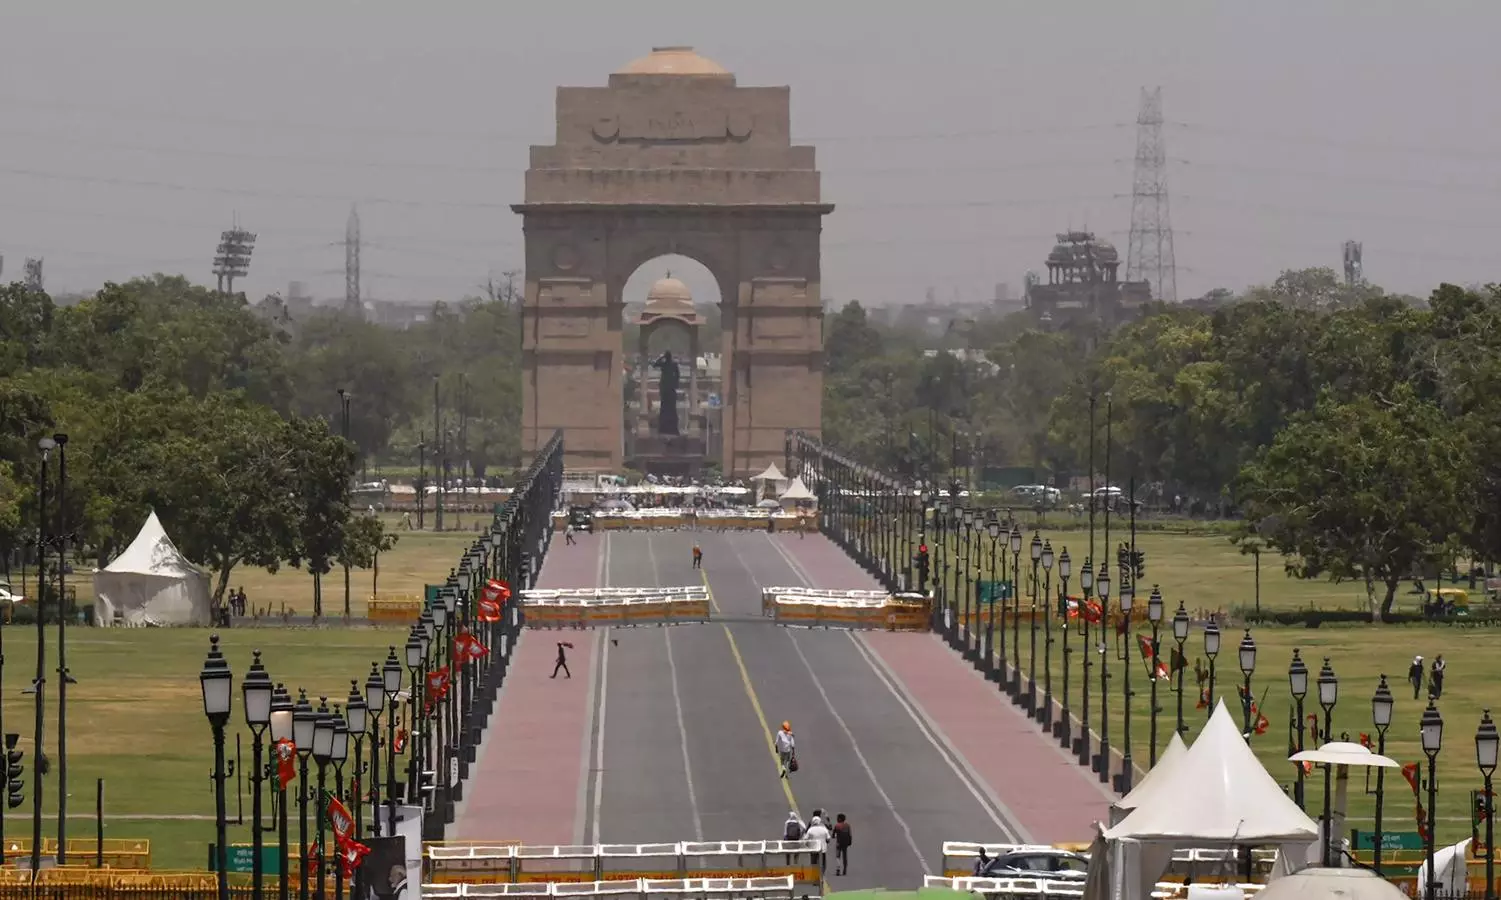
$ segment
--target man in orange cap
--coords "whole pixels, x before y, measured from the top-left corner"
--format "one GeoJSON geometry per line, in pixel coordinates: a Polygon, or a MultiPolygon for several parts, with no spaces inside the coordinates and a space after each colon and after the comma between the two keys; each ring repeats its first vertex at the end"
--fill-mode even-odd
{"type": "Polygon", "coordinates": [[[788,777],[789,770],[795,770],[796,763],[795,754],[795,739],[791,727],[790,722],[784,721],[775,738],[775,746],[780,762],[780,777],[784,778],[788,777]]]}

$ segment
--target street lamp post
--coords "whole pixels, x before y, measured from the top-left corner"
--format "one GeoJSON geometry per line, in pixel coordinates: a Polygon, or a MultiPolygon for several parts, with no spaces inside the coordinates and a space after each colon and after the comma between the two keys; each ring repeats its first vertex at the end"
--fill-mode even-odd
{"type": "Polygon", "coordinates": [[[304,689],[299,689],[299,697],[293,710],[293,741],[298,757],[299,790],[297,796],[299,808],[299,900],[309,900],[309,877],[311,856],[309,838],[308,804],[310,793],[309,759],[312,753],[318,715],[311,705],[304,689]]]}
{"type": "Polygon", "coordinates": [[[252,889],[255,900],[261,900],[264,896],[263,844],[263,786],[266,776],[263,752],[264,735],[271,722],[274,685],[262,663],[260,650],[254,650],[252,664],[242,684],[242,690],[246,722],[252,733],[252,766],[250,777],[252,788],[252,889]]]}
{"type": "Polygon", "coordinates": [[[1147,616],[1152,628],[1151,649],[1149,738],[1149,769],[1154,768],[1157,760],[1158,732],[1157,722],[1159,713],[1158,700],[1158,675],[1160,664],[1160,628],[1164,612],[1164,600],[1158,585],[1154,585],[1148,599],[1147,616]]]}
{"type": "Polygon", "coordinates": [[[1427,788],[1428,831],[1426,845],[1427,883],[1427,897],[1436,897],[1440,886],[1435,870],[1434,861],[1436,850],[1436,826],[1437,822],[1436,807],[1436,759],[1441,749],[1442,742],[1443,720],[1435,704],[1435,699],[1431,696],[1420,721],[1420,736],[1422,749],[1428,761],[1427,788]]]}
{"type": "Polygon", "coordinates": [[[381,668],[383,691],[386,701],[386,738],[387,768],[386,799],[388,809],[387,832],[381,832],[377,817],[377,836],[384,834],[395,836],[397,819],[397,787],[395,735],[396,721],[399,709],[398,699],[402,683],[402,666],[396,655],[396,648],[392,645],[388,650],[388,656],[381,668]]]}
{"type": "MultiPolygon", "coordinates": [[[[1102,783],[1108,783],[1110,763],[1109,714],[1108,709],[1108,642],[1102,638],[1098,644],[1098,654],[1100,658],[1101,667],[1099,688],[1101,696],[1100,735],[1100,752],[1095,762],[1095,770],[1102,783]]],[[[1102,610],[1102,631],[1109,623],[1111,583],[1108,565],[1102,561],[1096,566],[1095,586],[1100,599],[1100,606],[1102,610]]]]}
{"type": "Polygon", "coordinates": [[[1176,700],[1176,731],[1180,738],[1187,733],[1184,714],[1184,677],[1187,666],[1184,646],[1189,634],[1191,621],[1182,600],[1174,615],[1172,622],[1174,638],[1177,645],[1176,700]]]}
{"type": "Polygon", "coordinates": [[[1215,617],[1212,615],[1205,627],[1204,633],[1205,653],[1208,660],[1208,700],[1206,717],[1212,716],[1216,703],[1216,661],[1221,645],[1221,633],[1215,617]]]}
{"type": "MultiPolygon", "coordinates": [[[[343,765],[348,758],[350,734],[347,723],[335,705],[332,717],[332,736],[330,759],[335,771],[334,795],[342,799],[344,795],[343,776],[343,765]]],[[[344,900],[344,882],[342,861],[334,867],[335,883],[334,897],[338,900],[344,900]]],[[[325,862],[329,857],[339,861],[340,855],[337,851],[331,856],[324,851],[325,862]]]]}
{"type": "MultiPolygon", "coordinates": [[[[1372,701],[1372,716],[1378,737],[1377,754],[1385,755],[1385,745],[1386,733],[1392,721],[1394,709],[1394,698],[1383,673],[1372,701]]],[[[1374,868],[1378,876],[1382,874],[1382,855],[1381,840],[1384,805],[1384,768],[1378,767],[1375,804],[1374,832],[1376,836],[1373,846],[1374,868]]],[[[1301,745],[1301,716],[1300,718],[1300,747],[1301,745]]],[[[1303,772],[1300,766],[1300,777],[1303,772]]]]}
{"type": "Polygon", "coordinates": [[[354,835],[357,840],[363,833],[363,794],[365,790],[364,774],[366,770],[363,753],[363,740],[368,726],[369,708],[362,694],[358,680],[351,680],[351,689],[345,705],[346,740],[353,739],[352,765],[350,775],[349,795],[355,804],[352,810],[354,835]]]}
{"type": "Polygon", "coordinates": [[[58,778],[57,864],[65,865],[67,861],[67,807],[68,795],[67,688],[70,683],[76,683],[68,671],[66,653],[66,632],[68,615],[66,582],[68,541],[69,537],[67,521],[67,434],[59,432],[53,435],[59,456],[58,465],[57,530],[54,539],[57,545],[57,618],[58,664],[58,726],[57,730],[58,778]]]}
{"type": "Polygon", "coordinates": [[[1080,766],[1091,763],[1092,745],[1092,736],[1090,728],[1090,672],[1092,665],[1092,648],[1090,644],[1089,604],[1091,600],[1094,583],[1094,574],[1090,559],[1087,557],[1080,573],[1081,597],[1080,618],[1083,622],[1082,643],[1081,702],[1081,725],[1078,749],[1078,758],[1080,766]]]}
{"type": "Polygon", "coordinates": [[[963,529],[961,538],[963,547],[962,560],[962,569],[964,581],[963,644],[962,652],[964,657],[973,661],[976,657],[974,626],[977,610],[973,560],[972,560],[975,513],[973,508],[965,507],[960,518],[963,529]]]}
{"type": "Polygon", "coordinates": [[[380,793],[382,788],[380,764],[381,760],[381,720],[386,704],[383,679],[377,663],[372,661],[370,673],[364,685],[365,701],[370,742],[370,753],[369,766],[371,774],[369,791],[371,816],[371,833],[378,836],[380,832],[379,823],[380,793]]]}
{"type": "MultiPolygon", "coordinates": [[[[1123,759],[1117,792],[1123,795],[1129,793],[1134,776],[1132,750],[1132,711],[1134,695],[1131,686],[1130,674],[1132,667],[1128,660],[1123,662],[1123,739],[1122,743],[1123,759]]],[[[1126,636],[1133,634],[1131,626],[1135,596],[1133,583],[1129,570],[1123,569],[1121,573],[1121,584],[1119,590],[1119,600],[1126,636]]],[[[1129,653],[1129,646],[1124,651],[1129,653]]]]}
{"type": "Polygon", "coordinates": [[[1030,645],[1028,690],[1024,708],[1031,715],[1037,715],[1037,616],[1038,594],[1040,586],[1039,568],[1044,547],[1039,533],[1034,531],[1029,548],[1032,565],[1031,578],[1031,607],[1029,635],[1030,645]]]}
{"type": "Polygon", "coordinates": [[[1013,601],[1012,616],[1013,639],[1012,658],[1012,679],[1009,693],[1016,699],[1021,698],[1020,635],[1020,611],[1021,593],[1019,589],[1020,569],[1020,556],[1022,545],[1022,536],[1018,523],[1013,523],[1009,538],[1009,545],[1012,552],[1012,563],[1010,570],[1012,586],[1011,593],[1013,601]]]}
{"type": "Polygon", "coordinates": [[[1043,617],[1044,625],[1044,697],[1042,707],[1037,717],[1045,730],[1051,727],[1053,722],[1053,696],[1051,676],[1051,647],[1054,641],[1051,624],[1055,606],[1052,600],[1052,587],[1051,578],[1055,557],[1050,541],[1045,540],[1042,547],[1041,562],[1044,574],[1041,608],[1034,609],[1034,629],[1036,616],[1040,613],[1043,617]]]}
{"type": "MultiPolygon", "coordinates": [[[[434,699],[432,712],[434,740],[433,745],[432,767],[434,774],[434,808],[439,817],[447,800],[449,788],[448,777],[449,768],[447,748],[448,739],[445,716],[446,699],[434,699]]],[[[432,645],[435,670],[445,666],[445,647],[452,645],[444,637],[449,625],[449,609],[440,597],[430,608],[434,627],[434,637],[432,645]]]]}
{"type": "MultiPolygon", "coordinates": [[[[1305,726],[1304,719],[1304,701],[1308,690],[1309,672],[1298,648],[1295,647],[1288,674],[1290,691],[1294,701],[1294,714],[1296,722],[1296,752],[1301,753],[1304,749],[1305,726]]],[[[1300,809],[1305,809],[1305,768],[1303,763],[1296,764],[1296,778],[1294,790],[1294,799],[1300,809]]]]}
{"type": "Polygon", "coordinates": [[[1071,714],[1069,705],[1070,659],[1073,651],[1070,642],[1070,631],[1068,609],[1068,585],[1072,572],[1072,562],[1066,545],[1057,559],[1061,586],[1061,595],[1057,600],[1059,614],[1062,618],[1061,626],[1063,647],[1063,673],[1062,700],[1059,720],[1054,724],[1053,733],[1065,749],[1071,749],[1072,741],[1071,714]]]}
{"type": "Polygon", "coordinates": [[[312,754],[317,774],[317,789],[315,797],[318,871],[317,894],[318,900],[324,900],[327,896],[327,865],[328,855],[326,849],[327,816],[326,807],[327,781],[327,769],[331,760],[335,726],[335,718],[328,705],[326,697],[320,697],[320,703],[316,713],[317,717],[313,733],[312,754]]]}
{"type": "Polygon", "coordinates": [[[1243,676],[1242,692],[1243,696],[1244,730],[1246,740],[1249,743],[1254,730],[1254,724],[1252,720],[1253,697],[1251,684],[1256,662],[1257,649],[1250,630],[1247,628],[1238,648],[1239,663],[1243,676]]]}
{"type": "MultiPolygon", "coordinates": [[[[38,531],[36,629],[37,646],[36,673],[31,689],[35,707],[34,740],[34,764],[39,767],[41,763],[45,731],[45,620],[46,596],[50,583],[46,574],[46,565],[49,543],[47,516],[48,463],[51,451],[57,446],[53,437],[42,437],[38,442],[41,458],[38,491],[38,531]]],[[[44,778],[34,777],[32,786],[33,814],[33,843],[31,851],[31,867],[33,874],[41,868],[44,778]]],[[[57,606],[61,615],[61,597],[57,606]]]]}
{"type": "Polygon", "coordinates": [[[228,900],[229,895],[227,871],[228,867],[227,838],[225,728],[231,715],[233,675],[219,648],[219,636],[213,633],[210,638],[210,649],[200,674],[200,682],[204,711],[212,729],[214,748],[215,823],[216,827],[215,868],[218,900],[228,900]]]}
{"type": "Polygon", "coordinates": [[[411,686],[408,692],[408,720],[410,724],[408,739],[409,748],[407,798],[408,803],[417,804],[420,800],[419,786],[421,766],[422,737],[426,729],[425,721],[420,724],[420,692],[425,681],[420,674],[424,662],[425,650],[420,625],[413,625],[404,648],[406,665],[411,686]]]}
{"type": "MultiPolygon", "coordinates": [[[[1000,671],[1004,677],[1006,662],[1004,635],[1004,610],[1008,598],[1004,595],[997,596],[994,589],[988,598],[985,640],[985,670],[993,681],[995,677],[994,641],[995,611],[998,603],[1002,612],[1002,643],[1000,657],[1000,671]]],[[[989,571],[991,583],[1004,585],[1004,579],[997,580],[997,549],[1002,531],[1002,527],[998,516],[987,523],[986,530],[990,537],[989,571]]]]}
{"type": "MultiPolygon", "coordinates": [[[[1332,711],[1338,700],[1338,682],[1330,664],[1330,659],[1325,657],[1318,677],[1317,684],[1320,705],[1324,712],[1322,742],[1327,743],[1332,732],[1332,711]]],[[[1324,772],[1324,811],[1322,829],[1322,865],[1327,868],[1333,864],[1333,847],[1335,838],[1332,833],[1332,784],[1334,768],[1326,762],[1323,766],[1324,772]]]]}
{"type": "Polygon", "coordinates": [[[1495,884],[1493,834],[1494,806],[1492,795],[1493,776],[1498,764],[1498,752],[1501,748],[1501,738],[1488,710],[1486,708],[1475,738],[1477,765],[1483,776],[1483,801],[1485,808],[1485,877],[1486,881],[1485,900],[1496,900],[1495,884]]]}
{"type": "Polygon", "coordinates": [[[277,684],[273,692],[270,720],[270,734],[274,750],[273,759],[276,763],[275,771],[278,845],[278,900],[289,900],[290,885],[289,858],[289,823],[286,786],[280,776],[280,757],[281,741],[293,741],[294,705],[285,684],[277,684]]]}

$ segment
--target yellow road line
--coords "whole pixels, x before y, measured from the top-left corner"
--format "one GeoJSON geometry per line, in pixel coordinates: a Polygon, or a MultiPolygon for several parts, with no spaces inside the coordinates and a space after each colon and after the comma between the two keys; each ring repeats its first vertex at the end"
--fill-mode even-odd
{"type": "MultiPolygon", "coordinates": [[[[728,625],[722,625],[741,677],[744,689],[752,705],[753,709],[763,726],[768,751],[773,763],[774,769],[780,774],[780,759],[776,751],[773,736],[773,729],[762,708],[737,643],[728,625]]],[[[790,785],[789,778],[778,778],[791,810],[801,810],[790,785]]],[[[700,569],[701,579],[709,595],[711,607],[716,613],[720,611],[705,573],[700,569]]]]}

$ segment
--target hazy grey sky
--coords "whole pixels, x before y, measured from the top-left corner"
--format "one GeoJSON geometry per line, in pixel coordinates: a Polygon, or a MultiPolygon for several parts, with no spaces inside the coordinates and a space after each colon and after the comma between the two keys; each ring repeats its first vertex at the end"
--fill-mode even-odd
{"type": "MultiPolygon", "coordinates": [[[[153,0],[6,0],[0,59],[0,239],[7,280],[19,277],[23,256],[44,256],[49,289],[79,290],[153,270],[182,272],[206,284],[217,234],[237,219],[260,236],[247,289],[253,297],[302,279],[319,297],[343,295],[343,225],[352,202],[362,210],[366,297],[423,301],[466,294],[490,273],[520,267],[519,220],[507,207],[520,198],[528,144],[551,142],[555,86],[604,84],[609,73],[660,44],[691,44],[750,84],[790,84],[795,136],[817,146],[826,197],[839,207],[825,223],[825,295],[880,303],[938,296],[980,297],[1040,266],[1057,230],[1088,226],[1125,249],[1139,87],[1163,86],[1180,298],[1271,280],[1282,268],[1338,264],[1344,239],[1364,240],[1367,276],[1390,289],[1426,293],[1437,281],[1501,281],[1500,56],[1501,2],[1371,0],[879,4],[847,2],[421,2],[153,0]]],[[[654,263],[633,282],[643,288],[664,264],[654,263]]]]}

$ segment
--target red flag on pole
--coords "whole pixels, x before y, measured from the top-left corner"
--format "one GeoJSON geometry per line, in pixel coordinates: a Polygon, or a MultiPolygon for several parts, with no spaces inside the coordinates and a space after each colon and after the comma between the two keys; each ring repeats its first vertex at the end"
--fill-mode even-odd
{"type": "Polygon", "coordinates": [[[295,765],[296,751],[295,745],[291,739],[281,738],[275,742],[274,748],[277,765],[277,776],[279,788],[284,790],[296,778],[296,769],[295,765]]]}

